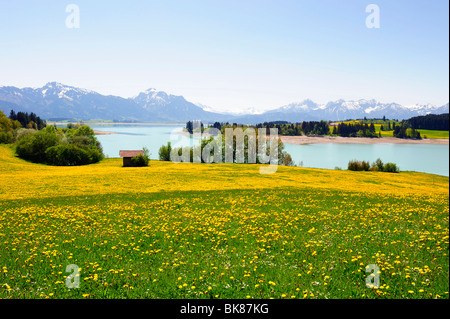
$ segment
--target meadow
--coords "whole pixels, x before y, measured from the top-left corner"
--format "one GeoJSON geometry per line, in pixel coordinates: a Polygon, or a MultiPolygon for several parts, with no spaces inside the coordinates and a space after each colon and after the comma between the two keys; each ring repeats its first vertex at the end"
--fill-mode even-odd
{"type": "Polygon", "coordinates": [[[394,174],[378,172],[356,172],[280,166],[274,175],[259,175],[259,165],[246,164],[181,164],[153,161],[146,168],[123,168],[121,159],[106,159],[97,164],[74,167],[56,167],[29,163],[14,156],[11,148],[0,144],[0,298],[306,298],[449,298],[449,177],[412,172],[394,174]],[[366,265],[378,265],[380,272],[380,288],[366,288],[366,265]],[[66,267],[71,264],[79,266],[80,288],[66,288],[66,267]]]}
{"type": "MultiPolygon", "coordinates": [[[[433,130],[417,129],[420,133],[422,138],[433,139],[449,139],[449,131],[433,130]]],[[[389,131],[382,131],[381,129],[381,125],[382,127],[381,121],[374,121],[375,131],[378,133],[376,134],[381,133],[381,137],[393,137],[393,130],[389,131]]],[[[351,121],[346,121],[343,123],[352,124],[358,123],[361,121],[353,120],[351,121]]],[[[392,123],[394,122],[397,124],[401,123],[399,122],[394,121],[390,121],[392,126],[392,123]]]]}
{"type": "MultiPolygon", "coordinates": [[[[431,130],[418,129],[417,131],[419,131],[422,138],[433,139],[449,139],[449,131],[431,130]]],[[[376,132],[380,132],[382,137],[393,137],[393,131],[382,131],[380,130],[381,124],[374,124],[376,131],[376,132]]]]}

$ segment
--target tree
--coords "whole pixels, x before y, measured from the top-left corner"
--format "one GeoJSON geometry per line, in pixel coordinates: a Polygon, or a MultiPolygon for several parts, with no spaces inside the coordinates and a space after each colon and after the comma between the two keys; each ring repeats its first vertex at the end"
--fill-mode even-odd
{"type": "Polygon", "coordinates": [[[280,164],[287,166],[295,166],[295,162],[293,160],[290,154],[284,151],[283,154],[282,162],[280,164]]]}
{"type": "Polygon", "coordinates": [[[14,121],[18,121],[20,123],[22,127],[26,127],[40,130],[46,127],[46,123],[39,117],[34,113],[32,112],[29,114],[25,112],[21,112],[15,113],[15,111],[11,110],[9,118],[14,121]]]}
{"type": "Polygon", "coordinates": [[[192,121],[188,121],[186,124],[186,128],[189,133],[192,134],[193,134],[193,123],[192,121]]]}
{"type": "Polygon", "coordinates": [[[170,161],[171,159],[171,153],[172,149],[171,142],[169,142],[168,141],[167,146],[161,146],[158,153],[160,162],[161,161],[170,161]]]}

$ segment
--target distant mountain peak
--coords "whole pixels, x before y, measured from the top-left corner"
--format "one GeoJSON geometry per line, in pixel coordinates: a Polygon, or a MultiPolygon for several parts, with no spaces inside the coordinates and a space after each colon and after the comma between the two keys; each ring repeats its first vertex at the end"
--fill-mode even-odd
{"type": "Polygon", "coordinates": [[[17,88],[13,86],[0,86],[0,109],[8,114],[11,108],[17,111],[31,111],[47,119],[51,118],[125,120],[163,122],[184,122],[192,120],[235,122],[251,124],[280,120],[294,122],[317,120],[340,120],[362,118],[381,118],[385,116],[391,119],[404,119],[420,115],[449,113],[448,103],[439,107],[429,104],[419,104],[403,106],[396,103],[384,103],[371,99],[347,100],[341,99],[320,104],[308,99],[265,111],[260,111],[256,107],[243,109],[237,112],[221,111],[213,107],[191,103],[182,96],[173,95],[150,87],[133,98],[125,98],[109,95],[105,95],[53,81],[46,83],[42,88],[17,88]]]}
{"type": "Polygon", "coordinates": [[[49,82],[44,85],[44,87],[68,87],[68,86],[63,84],[59,82],[53,81],[55,82],[49,82]]]}

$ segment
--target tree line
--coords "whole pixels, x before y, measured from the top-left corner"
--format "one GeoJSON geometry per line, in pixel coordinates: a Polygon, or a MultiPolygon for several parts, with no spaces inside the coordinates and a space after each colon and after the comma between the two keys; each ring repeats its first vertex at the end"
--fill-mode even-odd
{"type": "Polygon", "coordinates": [[[19,129],[24,128],[39,130],[46,126],[46,122],[40,119],[36,114],[32,113],[30,114],[22,112],[18,112],[17,114],[12,110],[9,117],[8,117],[0,110],[0,144],[7,144],[12,143],[16,140],[19,129]]]}
{"type": "MultiPolygon", "coordinates": [[[[191,147],[173,147],[170,141],[165,145],[161,146],[158,153],[160,161],[171,161],[173,154],[177,155],[181,157],[183,153],[188,154],[188,162],[194,162],[195,153],[200,154],[200,161],[203,163],[226,163],[226,136],[225,133],[221,135],[221,142],[217,141],[217,137],[210,136],[202,138],[199,145],[191,147]],[[220,158],[215,157],[214,149],[220,149],[220,158]],[[204,151],[208,160],[205,161],[204,151]]],[[[244,146],[241,148],[237,146],[237,137],[233,135],[233,144],[230,148],[232,153],[233,163],[237,163],[237,159],[242,155],[243,163],[254,163],[249,157],[249,138],[243,138],[244,146]]],[[[278,136],[276,139],[277,147],[277,157],[279,165],[292,166],[296,166],[290,154],[284,150],[284,144],[278,136]]],[[[266,156],[270,156],[271,142],[268,138],[266,141],[266,156]]],[[[255,149],[252,151],[259,150],[259,145],[258,132],[256,129],[255,144],[255,149]]],[[[260,162],[257,155],[255,163],[259,164],[260,162]]]]}
{"type": "Polygon", "coordinates": [[[445,131],[449,131],[449,113],[439,114],[440,115],[432,114],[421,116],[413,117],[405,121],[414,129],[437,130],[445,131]]]}
{"type": "MultiPolygon", "coordinates": [[[[269,134],[271,128],[275,128],[278,129],[278,134],[286,136],[299,136],[303,135],[312,136],[334,135],[348,137],[379,137],[379,134],[376,134],[374,124],[348,123],[339,123],[338,125],[330,126],[331,122],[323,121],[306,121],[294,123],[289,123],[284,121],[280,121],[259,123],[253,126],[243,124],[214,122],[211,127],[218,129],[223,135],[226,128],[232,128],[241,127],[243,130],[249,127],[262,128],[266,128],[266,134],[269,134]]],[[[192,123],[188,122],[185,129],[190,133],[192,128],[192,123]]],[[[201,130],[203,133],[203,128],[201,130]]]]}
{"type": "Polygon", "coordinates": [[[32,111],[29,115],[27,112],[17,112],[17,113],[13,110],[11,110],[10,113],[9,118],[14,121],[18,121],[21,125],[21,126],[25,128],[29,128],[33,129],[40,130],[46,127],[46,122],[34,113],[32,111]]]}
{"type": "MultiPolygon", "coordinates": [[[[303,135],[310,136],[319,136],[330,135],[346,137],[368,137],[373,138],[382,137],[381,131],[392,131],[392,136],[399,138],[409,138],[418,139],[422,138],[418,129],[437,130],[449,130],[449,113],[444,114],[420,116],[401,121],[395,120],[390,120],[385,117],[381,119],[367,119],[334,123],[330,121],[307,121],[292,123],[285,121],[275,121],[259,123],[252,126],[246,124],[215,122],[209,126],[219,130],[223,135],[225,128],[235,128],[240,127],[244,129],[250,127],[261,128],[265,128],[268,135],[271,128],[277,128],[280,135],[287,136],[299,136],[303,135]],[[379,125],[379,130],[377,133],[375,124],[379,125]]],[[[189,121],[186,125],[186,131],[192,134],[196,126],[198,132],[203,132],[205,128],[203,124],[195,126],[193,122],[189,121]]]]}
{"type": "Polygon", "coordinates": [[[356,122],[358,123],[340,123],[337,125],[333,126],[332,134],[335,135],[345,137],[382,137],[376,133],[373,121],[370,125],[366,123],[362,123],[356,122]]]}

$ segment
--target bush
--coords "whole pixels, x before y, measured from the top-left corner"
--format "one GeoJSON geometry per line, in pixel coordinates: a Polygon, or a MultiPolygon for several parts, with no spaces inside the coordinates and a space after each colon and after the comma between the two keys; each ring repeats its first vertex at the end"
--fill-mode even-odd
{"type": "Polygon", "coordinates": [[[131,162],[132,166],[137,167],[143,167],[148,166],[149,160],[150,160],[149,156],[149,152],[148,149],[144,147],[143,149],[144,153],[143,155],[141,154],[138,155],[131,158],[131,162]]]}
{"type": "Polygon", "coordinates": [[[18,141],[25,136],[30,135],[31,135],[37,132],[37,131],[33,129],[20,128],[15,131],[15,140],[16,144],[17,142],[18,141]]]}
{"type": "Polygon", "coordinates": [[[379,158],[374,162],[373,162],[371,167],[370,168],[371,171],[380,171],[382,172],[384,168],[384,165],[381,159],[379,158]]]}
{"type": "Polygon", "coordinates": [[[86,150],[89,156],[89,163],[96,163],[100,161],[104,158],[104,154],[103,154],[102,150],[95,147],[91,147],[87,149],[86,150]]]}
{"type": "Polygon", "coordinates": [[[148,165],[149,159],[144,156],[141,154],[137,155],[139,156],[135,156],[131,158],[131,162],[132,166],[139,167],[149,166],[148,165]]]}
{"type": "Polygon", "coordinates": [[[370,167],[370,166],[369,162],[363,161],[350,160],[348,164],[348,170],[355,171],[369,171],[370,167]]]}
{"type": "Polygon", "coordinates": [[[85,149],[73,144],[61,144],[56,146],[51,147],[46,150],[46,163],[51,165],[62,166],[68,166],[85,165],[94,163],[98,162],[103,158],[103,154],[98,150],[93,148],[89,148],[85,149]]]}
{"type": "Polygon", "coordinates": [[[65,137],[63,131],[53,126],[48,126],[40,131],[36,132],[32,130],[18,130],[16,140],[16,152],[19,157],[37,163],[46,163],[52,165],[66,165],[70,166],[75,165],[84,165],[99,162],[104,156],[100,144],[93,134],[92,128],[82,126],[77,129],[67,130],[65,137]]]}
{"type": "Polygon", "coordinates": [[[85,150],[75,145],[71,144],[62,144],[55,146],[51,147],[46,150],[46,162],[51,165],[62,166],[66,166],[85,165],[91,163],[91,159],[89,153],[85,150]]]}
{"type": "Polygon", "coordinates": [[[375,162],[373,162],[371,166],[369,166],[369,162],[363,161],[359,161],[353,160],[349,161],[348,166],[348,170],[355,171],[375,171],[386,172],[399,173],[399,169],[396,164],[392,163],[386,163],[385,165],[379,157],[375,162]]]}
{"type": "Polygon", "coordinates": [[[384,165],[383,170],[384,172],[399,173],[400,170],[399,169],[396,164],[392,163],[387,163],[385,164],[384,165]]]}
{"type": "Polygon", "coordinates": [[[292,158],[290,154],[286,152],[283,152],[283,157],[281,161],[281,164],[287,166],[295,166],[295,163],[292,158]]]}
{"type": "Polygon", "coordinates": [[[38,131],[37,133],[30,135],[23,136],[17,143],[16,148],[16,152],[18,156],[24,159],[29,160],[36,163],[42,163],[46,162],[47,157],[45,152],[47,148],[58,145],[61,141],[61,137],[55,134],[44,131],[38,131]]]}
{"type": "Polygon", "coordinates": [[[369,162],[365,161],[363,161],[361,162],[362,170],[364,171],[368,171],[370,170],[370,166],[369,162]]]}
{"type": "Polygon", "coordinates": [[[348,164],[348,170],[354,171],[358,171],[360,170],[359,167],[359,162],[355,160],[350,160],[348,164]]]}
{"type": "Polygon", "coordinates": [[[12,132],[8,131],[9,132],[0,132],[0,144],[7,144],[12,143],[14,138],[12,132]]]}

